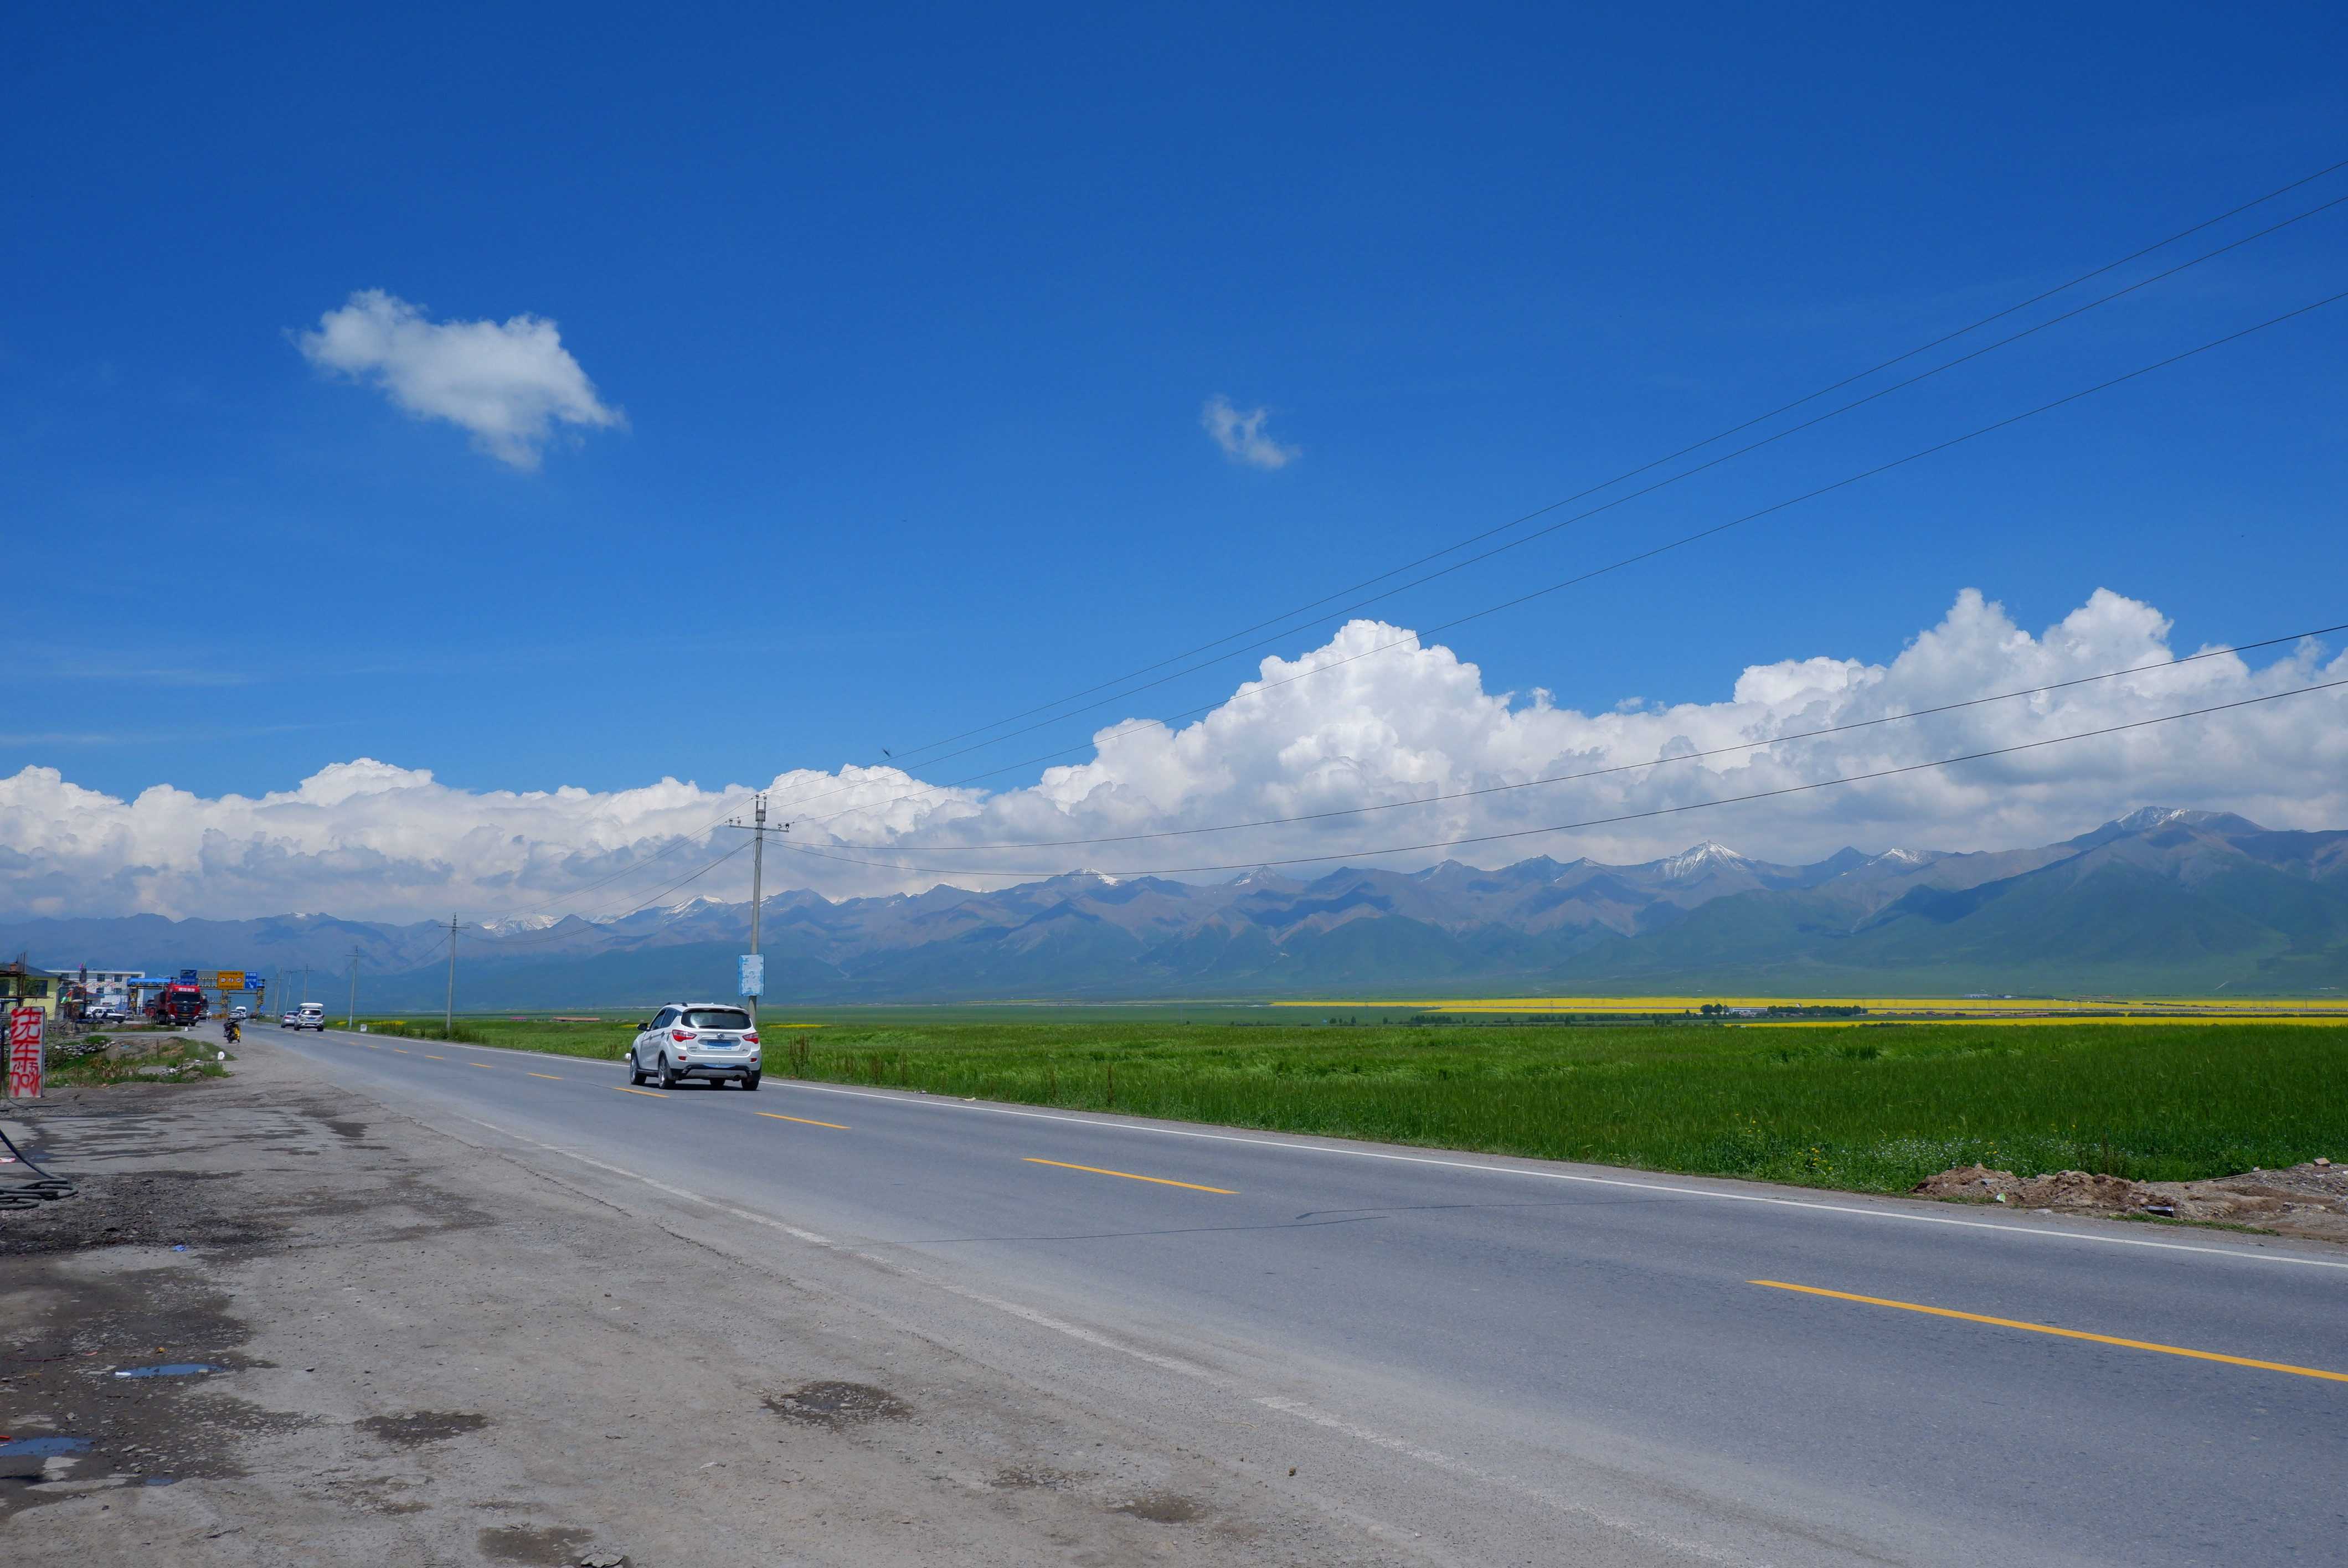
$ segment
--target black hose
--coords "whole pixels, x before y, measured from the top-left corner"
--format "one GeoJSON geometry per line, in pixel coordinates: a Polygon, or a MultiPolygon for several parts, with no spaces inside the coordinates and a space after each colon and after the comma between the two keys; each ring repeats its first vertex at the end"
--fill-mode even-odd
{"type": "Polygon", "coordinates": [[[42,1202],[74,1196],[77,1189],[69,1180],[53,1175],[38,1167],[15,1145],[4,1130],[0,1130],[0,1143],[15,1160],[35,1173],[39,1180],[0,1186],[0,1210],[36,1208],[42,1202]]]}

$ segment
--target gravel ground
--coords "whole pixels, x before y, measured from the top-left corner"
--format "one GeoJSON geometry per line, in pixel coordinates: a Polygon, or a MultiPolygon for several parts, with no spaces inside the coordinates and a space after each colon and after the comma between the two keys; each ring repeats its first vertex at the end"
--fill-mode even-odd
{"type": "Polygon", "coordinates": [[[0,1216],[0,1560],[20,1568],[144,1562],[187,1565],[631,1563],[635,1568],[797,1563],[1372,1564],[1426,1560],[1104,1409],[942,1343],[803,1276],[736,1253],[328,1088],[273,1052],[249,1050],[230,1080],[69,1090],[7,1111],[5,1125],[46,1166],[78,1183],[78,1195],[0,1216]],[[119,1377],[147,1367],[213,1368],[119,1377]]]}

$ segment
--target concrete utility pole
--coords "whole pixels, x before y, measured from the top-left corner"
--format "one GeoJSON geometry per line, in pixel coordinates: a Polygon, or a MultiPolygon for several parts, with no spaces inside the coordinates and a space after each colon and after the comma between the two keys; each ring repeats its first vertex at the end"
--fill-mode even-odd
{"type": "Polygon", "coordinates": [[[453,913],[449,927],[449,953],[447,1006],[444,1020],[444,1039],[453,1034],[453,998],[458,932],[465,927],[453,913]]]}
{"type": "Polygon", "coordinates": [[[347,956],[350,967],[350,989],[349,1010],[346,1016],[346,1029],[355,1029],[355,981],[357,966],[363,955],[355,946],[347,956]]]}
{"type": "MultiPolygon", "coordinates": [[[[749,952],[754,958],[759,954],[762,889],[763,850],[767,816],[767,798],[763,792],[756,796],[755,804],[753,896],[750,913],[749,952]]],[[[747,999],[753,1032],[757,1030],[759,997],[753,996],[747,999]]],[[[763,974],[760,982],[763,988],[763,974]]]]}
{"type": "MultiPolygon", "coordinates": [[[[763,893],[762,884],[764,839],[769,832],[788,833],[792,825],[787,822],[777,827],[768,827],[767,795],[761,792],[754,796],[753,822],[747,824],[736,818],[726,825],[752,832],[754,835],[753,890],[750,917],[749,955],[755,958],[760,953],[760,929],[763,893]]],[[[745,997],[754,1031],[757,1028],[759,996],[745,997]]]]}

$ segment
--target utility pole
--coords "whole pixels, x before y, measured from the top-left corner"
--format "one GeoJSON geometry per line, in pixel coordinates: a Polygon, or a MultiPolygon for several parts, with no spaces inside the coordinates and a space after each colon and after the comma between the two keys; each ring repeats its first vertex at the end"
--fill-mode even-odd
{"type": "Polygon", "coordinates": [[[303,981],[301,1000],[305,1004],[307,1000],[307,989],[311,969],[311,966],[305,963],[303,968],[303,981]]]}
{"type": "Polygon", "coordinates": [[[447,1009],[444,1020],[444,1039],[453,1035],[453,998],[458,932],[466,927],[453,913],[449,927],[449,952],[447,1009]]]}
{"type": "MultiPolygon", "coordinates": [[[[749,830],[754,834],[753,895],[751,902],[749,934],[749,956],[755,959],[760,954],[760,932],[763,892],[762,887],[764,839],[770,831],[788,832],[791,825],[786,822],[778,829],[768,828],[767,795],[762,791],[754,796],[753,822],[747,825],[736,819],[726,825],[749,830]]],[[[757,1030],[759,994],[745,996],[753,1030],[757,1030]]],[[[758,983],[763,990],[763,968],[758,966],[747,966],[759,968],[758,983]]]]}
{"type": "Polygon", "coordinates": [[[346,1016],[346,1029],[355,1029],[355,982],[357,967],[363,955],[355,946],[347,955],[350,969],[349,1011],[346,1016]]]}

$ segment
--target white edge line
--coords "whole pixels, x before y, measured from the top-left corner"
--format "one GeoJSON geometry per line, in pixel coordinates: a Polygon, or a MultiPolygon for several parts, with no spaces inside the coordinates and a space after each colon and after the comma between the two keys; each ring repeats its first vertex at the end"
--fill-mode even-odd
{"type": "Polygon", "coordinates": [[[1461,1460],[1359,1425],[1292,1399],[1268,1395],[1255,1399],[1253,1402],[1436,1468],[1451,1471],[1501,1490],[1514,1491],[1558,1510],[1647,1542],[1660,1545],[1714,1563],[1745,1564],[1753,1560],[1721,1553],[1700,1544],[1662,1534],[1626,1520],[1612,1516],[1570,1501],[1546,1488],[1486,1471],[1461,1460]]]}
{"type": "MultiPolygon", "coordinates": [[[[1224,1377],[1197,1364],[1140,1349],[1032,1308],[960,1286],[900,1262],[866,1252],[755,1212],[735,1208],[706,1196],[476,1118],[451,1112],[459,1120],[535,1148],[704,1205],[726,1215],[775,1229],[799,1240],[859,1259],[1070,1337],[1176,1373],[1229,1388],[1224,1377]]],[[[1632,1522],[1598,1512],[1546,1489],[1485,1471],[1451,1456],[1363,1427],[1291,1398],[1257,1396],[1253,1402],[1416,1460],[1527,1498],[1647,1542],[1661,1544],[1713,1563],[1743,1565],[1752,1560],[1724,1554],[1699,1544],[1663,1535],[1632,1522]]],[[[1403,1533],[1361,1520],[1391,1539],[1403,1533]]]]}
{"type": "Polygon", "coordinates": [[[726,1215],[778,1230],[794,1238],[852,1256],[1096,1346],[1122,1353],[1170,1371],[1199,1378],[1214,1376],[1203,1367],[1126,1346],[1109,1337],[1033,1309],[963,1286],[892,1259],[857,1250],[832,1239],[755,1212],[736,1208],[701,1194],[564,1148],[535,1140],[497,1124],[453,1112],[458,1119],[520,1143],[706,1206],[726,1215]]]}
{"type": "Polygon", "coordinates": [[[1674,1195],[1780,1206],[1816,1212],[1975,1229],[2009,1236],[2044,1240],[2073,1240],[2250,1260],[2348,1269],[2348,1262],[2260,1250],[2199,1246],[2133,1237],[2041,1228],[1751,1194],[1676,1186],[1663,1183],[1488,1164],[1480,1162],[1389,1153],[1099,1120],[1062,1113],[1024,1110],[931,1094],[884,1094],[790,1079],[789,1087],[919,1106],[1061,1122],[1102,1129],[1245,1144],[1260,1147],[1409,1163],[1631,1189],[1674,1195]]]}
{"type": "MultiPolygon", "coordinates": [[[[800,1080],[787,1080],[789,1088],[917,1106],[1053,1121],[1101,1129],[1244,1144],[1253,1146],[1615,1187],[1674,1195],[1787,1207],[1816,1212],[1973,1229],[2017,1238],[2078,1241],[2253,1261],[2348,1269],[2347,1262],[2254,1249],[2210,1247],[2132,1237],[2034,1227],[1751,1194],[1676,1186],[1663,1183],[1496,1165],[1478,1162],[1386,1153],[1100,1120],[1056,1112],[1024,1110],[929,1093],[879,1093],[800,1080]]],[[[542,1059],[551,1054],[493,1047],[458,1047],[461,1049],[494,1050],[542,1059]]]]}

